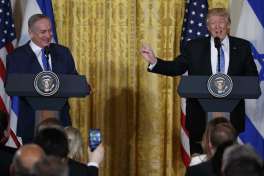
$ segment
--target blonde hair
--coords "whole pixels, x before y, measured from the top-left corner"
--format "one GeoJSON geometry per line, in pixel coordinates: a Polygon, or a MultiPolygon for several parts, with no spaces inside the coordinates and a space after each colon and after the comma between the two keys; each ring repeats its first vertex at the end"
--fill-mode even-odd
{"type": "Polygon", "coordinates": [[[231,24],[231,20],[229,12],[228,13],[227,9],[223,8],[213,8],[209,10],[206,18],[206,22],[208,23],[208,19],[212,16],[220,16],[226,18],[227,22],[230,24],[231,24]]]}
{"type": "Polygon", "coordinates": [[[69,150],[68,157],[74,160],[82,162],[84,158],[83,157],[83,142],[81,134],[79,130],[73,127],[65,127],[65,132],[67,137],[69,148],[69,150]]]}

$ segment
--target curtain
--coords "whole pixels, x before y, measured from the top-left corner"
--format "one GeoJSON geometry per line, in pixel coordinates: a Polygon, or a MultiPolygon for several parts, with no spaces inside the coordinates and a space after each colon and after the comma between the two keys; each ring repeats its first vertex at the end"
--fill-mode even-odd
{"type": "MultiPolygon", "coordinates": [[[[86,146],[87,146],[88,128],[101,128],[105,150],[105,158],[100,168],[100,176],[135,176],[163,176],[179,176],[184,175],[185,169],[182,163],[180,152],[180,100],[177,93],[178,77],[172,78],[147,72],[147,64],[142,58],[139,51],[142,44],[148,44],[152,46],[157,56],[171,61],[179,52],[179,44],[184,11],[185,0],[144,0],[140,1],[132,0],[53,0],[53,5],[59,42],[70,48],[74,56],[77,69],[81,75],[85,75],[92,88],[91,96],[79,99],[70,98],[72,125],[80,129],[86,146]]],[[[211,6],[223,6],[223,1],[210,0],[211,6]]],[[[226,0],[224,5],[228,4],[226,0]]]]}

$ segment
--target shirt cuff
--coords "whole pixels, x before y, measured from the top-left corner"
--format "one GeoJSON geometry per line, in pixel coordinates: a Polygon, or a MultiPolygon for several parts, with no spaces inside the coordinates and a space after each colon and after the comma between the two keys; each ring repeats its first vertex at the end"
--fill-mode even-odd
{"type": "Polygon", "coordinates": [[[88,161],[87,166],[93,166],[99,168],[99,167],[98,163],[94,162],[89,162],[88,161]]]}
{"type": "Polygon", "coordinates": [[[155,64],[149,64],[148,69],[151,70],[156,66],[157,62],[153,63],[155,64]]]}

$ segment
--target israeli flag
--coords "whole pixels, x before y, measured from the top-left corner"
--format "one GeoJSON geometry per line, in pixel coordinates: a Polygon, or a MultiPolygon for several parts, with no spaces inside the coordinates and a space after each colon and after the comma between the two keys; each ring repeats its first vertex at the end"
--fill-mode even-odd
{"type": "Polygon", "coordinates": [[[43,14],[49,17],[51,21],[52,25],[53,41],[51,42],[58,43],[55,25],[55,23],[52,5],[52,1],[50,0],[27,0],[27,3],[25,7],[25,13],[23,17],[22,27],[21,29],[21,33],[18,44],[19,46],[23,45],[29,40],[30,40],[28,32],[28,20],[32,15],[37,14],[43,14]]]}
{"type": "Polygon", "coordinates": [[[241,13],[239,21],[237,30],[235,35],[242,38],[246,39],[250,41],[252,46],[252,53],[255,59],[256,64],[259,72],[260,84],[262,95],[256,100],[246,100],[246,115],[245,119],[246,123],[245,132],[240,135],[240,140],[244,143],[249,143],[255,148],[257,153],[264,159],[264,84],[263,80],[264,76],[264,66],[263,64],[264,58],[264,1],[263,0],[244,0],[242,6],[241,13]]]}

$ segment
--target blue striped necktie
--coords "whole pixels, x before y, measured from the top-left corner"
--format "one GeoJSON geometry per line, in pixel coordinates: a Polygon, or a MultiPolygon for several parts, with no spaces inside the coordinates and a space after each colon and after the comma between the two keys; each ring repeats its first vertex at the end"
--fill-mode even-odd
{"type": "Polygon", "coordinates": [[[42,61],[44,69],[44,71],[50,71],[51,70],[50,67],[47,56],[46,56],[44,52],[44,48],[41,49],[42,57],[42,61]]]}
{"type": "Polygon", "coordinates": [[[220,48],[220,71],[221,73],[225,73],[225,56],[224,55],[223,44],[220,48]]]}

